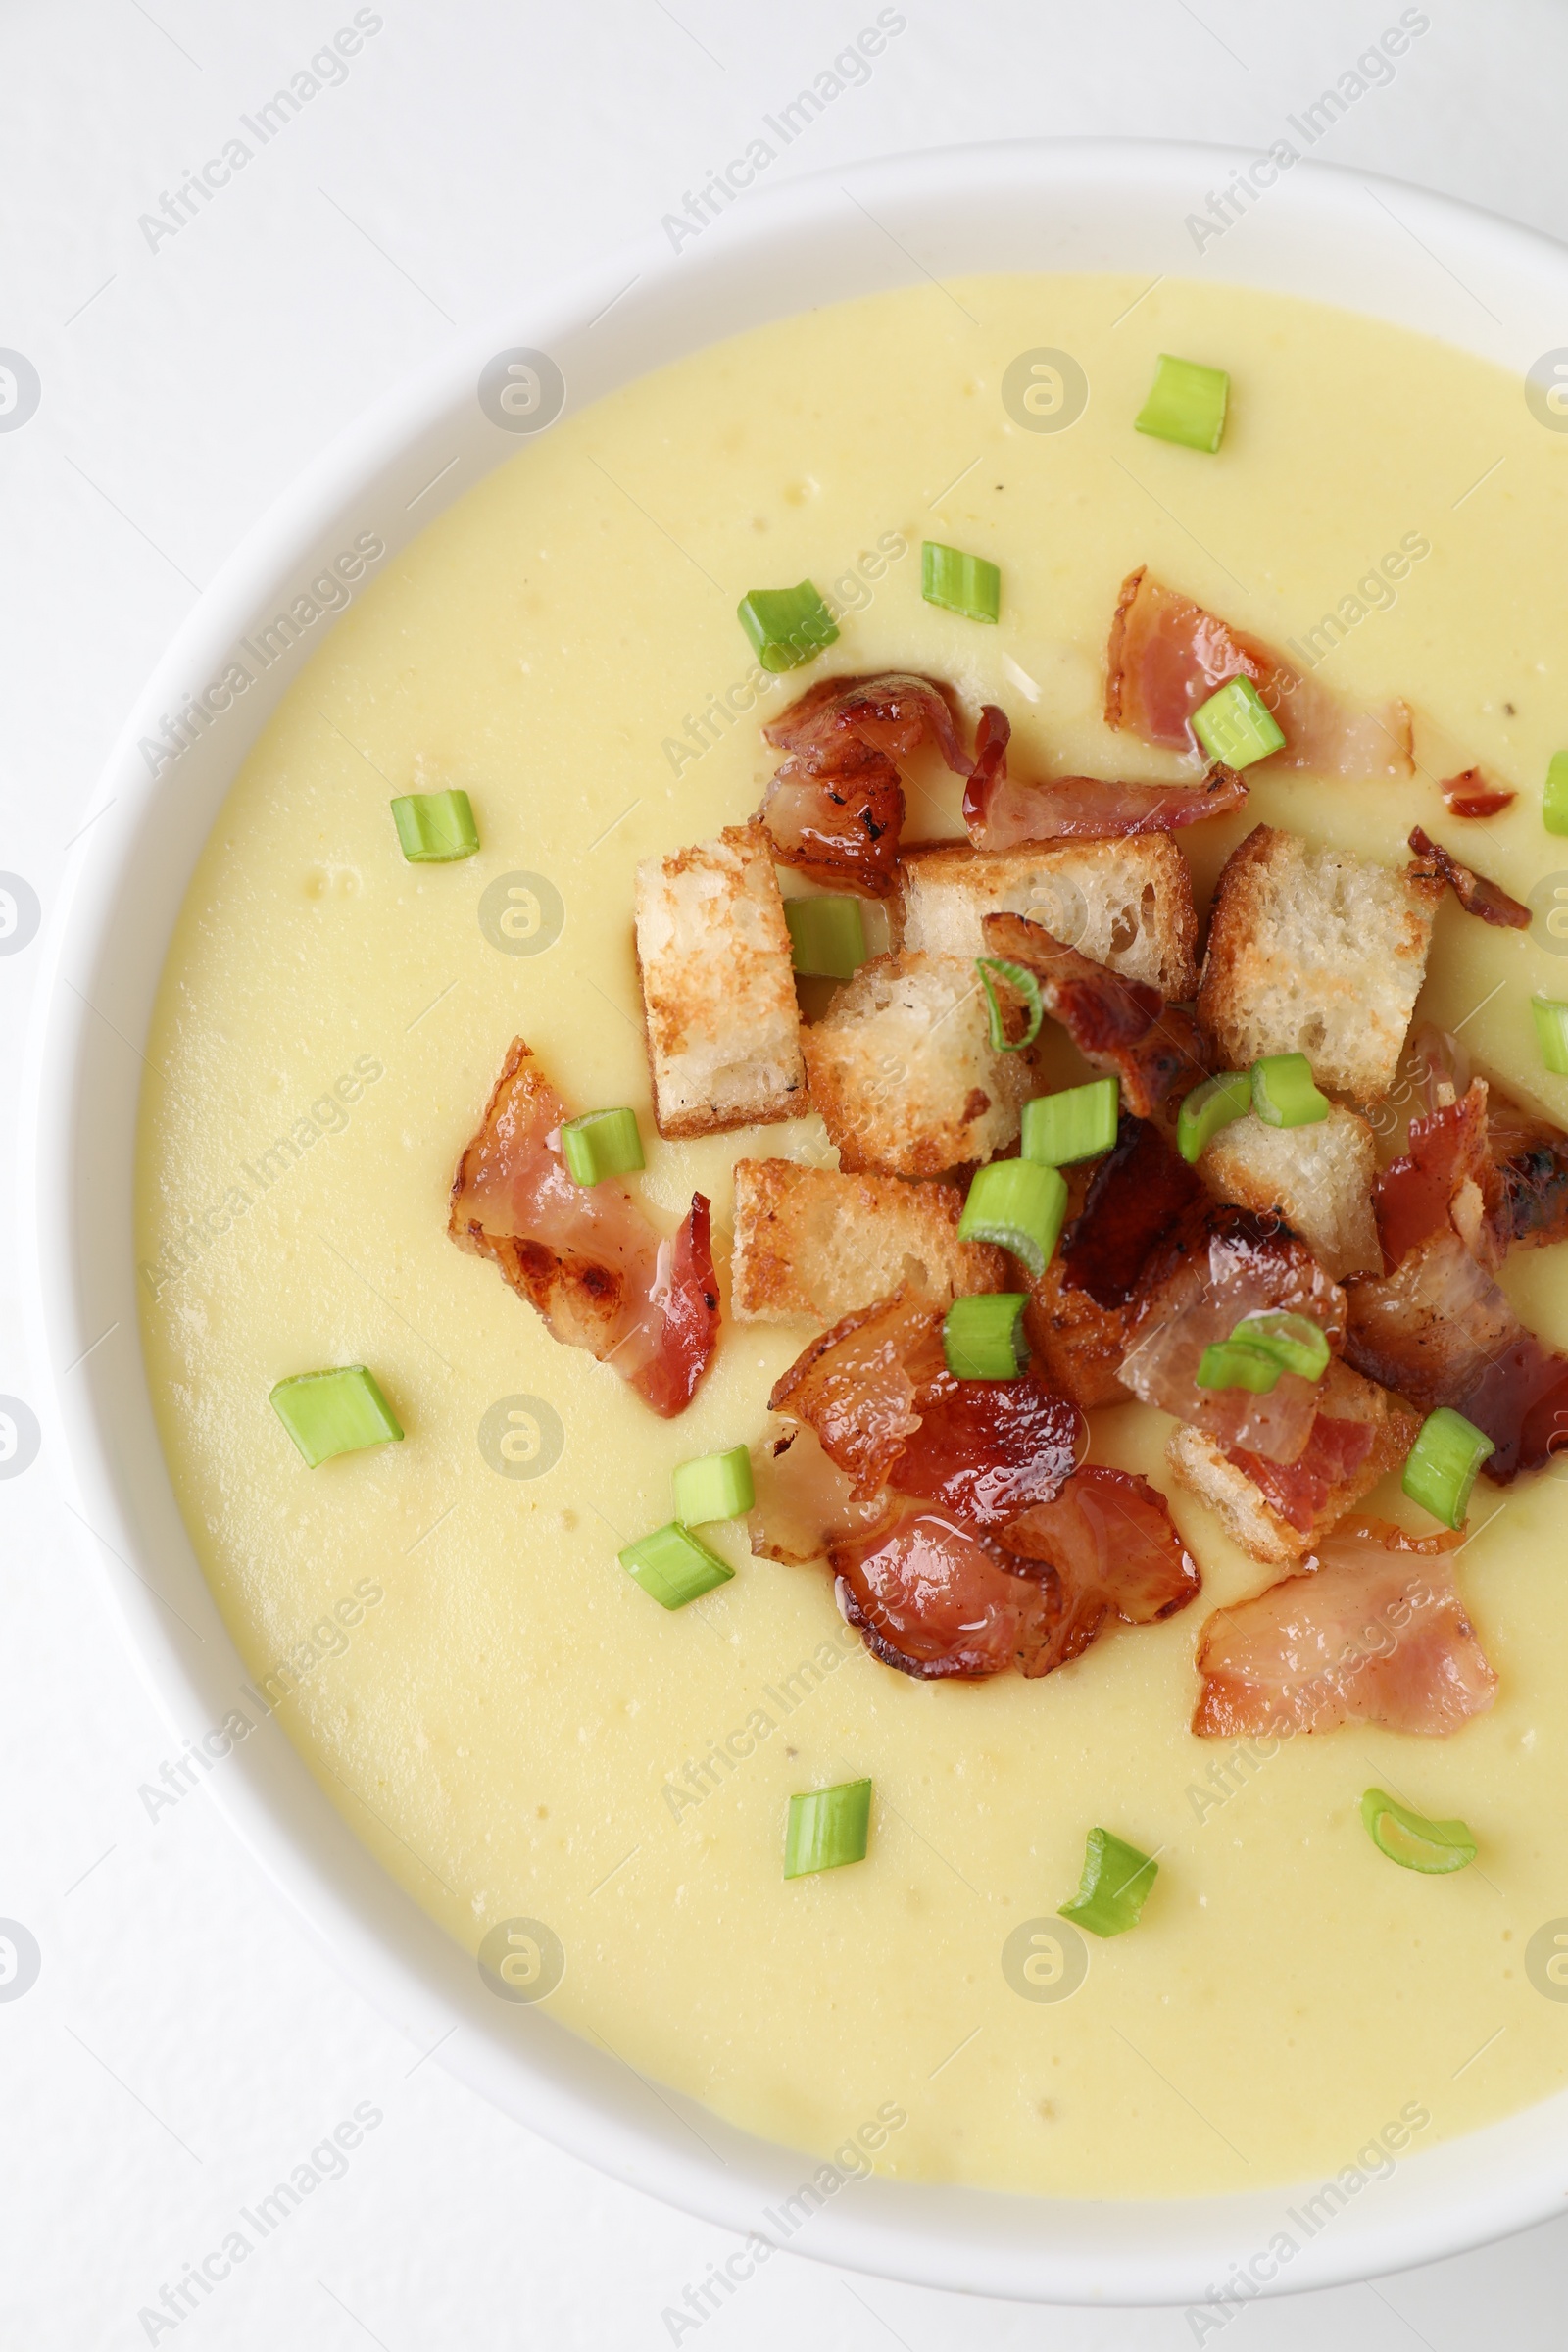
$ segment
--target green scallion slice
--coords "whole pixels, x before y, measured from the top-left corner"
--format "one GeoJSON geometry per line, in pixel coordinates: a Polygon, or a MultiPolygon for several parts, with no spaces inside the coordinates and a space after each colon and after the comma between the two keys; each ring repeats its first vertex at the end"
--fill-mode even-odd
{"type": "Polygon", "coordinates": [[[1026,966],[1003,958],[981,957],[975,961],[988,1004],[990,1042],[993,1050],[999,1052],[1016,1052],[1031,1044],[1039,1032],[1045,1014],[1038,977],[1026,966]],[[1027,1010],[1026,1026],[1021,1036],[1009,1042],[991,977],[994,972],[1024,999],[1027,1010]]]}
{"type": "Polygon", "coordinates": [[[1258,1348],[1233,1341],[1222,1341],[1206,1346],[1194,1376],[1196,1386],[1207,1390],[1242,1390],[1254,1394],[1268,1394],[1273,1391],[1284,1368],[1278,1358],[1258,1348]]]}
{"type": "Polygon", "coordinates": [[[861,905],[857,897],[823,895],[785,899],[784,913],[791,941],[793,967],[797,973],[849,980],[868,956],[861,905]]]}
{"type": "Polygon", "coordinates": [[[763,668],[771,672],[786,671],[808,662],[839,637],[839,631],[817,590],[808,579],[792,588],[776,590],[760,589],[749,592],[737,608],[738,618],[763,668]]]}
{"type": "Polygon", "coordinates": [[[1296,1053],[1262,1057],[1253,1066],[1251,1072],[1251,1109],[1268,1126],[1290,1129],[1326,1120],[1332,1104],[1316,1086],[1306,1054],[1296,1053]]]}
{"type": "Polygon", "coordinates": [[[1568,751],[1558,751],[1552,755],[1548,764],[1543,799],[1543,824],[1547,832],[1556,835],[1568,835],[1568,751]]]}
{"type": "Polygon", "coordinates": [[[579,1186],[590,1187],[615,1174],[643,1170],[645,1161],[636,1115],[629,1107],[614,1107],[587,1113],[563,1123],[560,1131],[563,1154],[569,1174],[579,1186]]]}
{"type": "Polygon", "coordinates": [[[403,1439],[403,1431],[372,1373],[362,1365],[299,1374],[276,1384],[269,1398],[306,1463],[313,1468],[332,1456],[403,1439]]]}
{"type": "Polygon", "coordinates": [[[1532,1009],[1540,1053],[1545,1069],[1552,1074],[1568,1076],[1568,1004],[1535,995],[1532,999],[1532,1009]]]}
{"type": "Polygon", "coordinates": [[[397,797],[390,804],[404,858],[412,862],[447,862],[465,859],[479,851],[480,842],[468,795],[461,789],[397,797]]]}
{"type": "Polygon", "coordinates": [[[728,1450],[685,1461],[675,1467],[672,1480],[675,1519],[683,1528],[730,1519],[752,1509],[756,1498],[750,1453],[745,1446],[736,1446],[728,1450]]]}
{"type": "Polygon", "coordinates": [[[1429,1820],[1375,1788],[1365,1790],[1360,1805],[1362,1823],[1380,1851],[1397,1865],[1428,1875],[1447,1874],[1462,1869],[1475,1859],[1478,1848],[1473,1835],[1462,1820],[1429,1820]]]}
{"type": "Polygon", "coordinates": [[[957,1230],[959,1240],[989,1242],[1014,1254],[1033,1277],[1038,1278],[1051,1258],[1064,1218],[1067,1202],[1067,1186],[1056,1169],[1021,1158],[992,1162],[978,1170],[971,1183],[957,1230]]]}
{"type": "Polygon", "coordinates": [[[864,1860],[867,1849],[871,1781],[866,1779],[790,1796],[783,1875],[787,1880],[864,1860]]]}
{"type": "Polygon", "coordinates": [[[1183,1100],[1178,1116],[1177,1142],[1182,1158],[1190,1163],[1195,1162],[1219,1129],[1247,1113],[1251,1106],[1252,1083],[1250,1071],[1222,1073],[1201,1082],[1183,1100]]]}
{"type": "Polygon", "coordinates": [[[1438,1407],[1427,1416],[1402,1470],[1402,1492],[1454,1531],[1464,1526],[1475,1479],[1482,1465],[1495,1449],[1494,1443],[1460,1414],[1448,1407],[1438,1407]]]}
{"type": "Polygon", "coordinates": [[[1022,1330],[1022,1314],[1027,1301],[1024,1294],[963,1295],[953,1301],[943,1324],[944,1354],[949,1372],[958,1379],[1009,1379],[1018,1377],[1027,1367],[1030,1351],[1022,1330]]]}
{"type": "Polygon", "coordinates": [[[1208,756],[1233,769],[1244,769],[1283,748],[1287,739],[1250,679],[1240,675],[1227,682],[1193,713],[1191,725],[1208,756]]]}
{"type": "Polygon", "coordinates": [[[1100,1155],[1115,1144],[1119,1120],[1119,1083],[1110,1076],[1032,1100],[1022,1107],[1020,1156],[1042,1164],[1060,1167],[1100,1155]]]}
{"type": "Polygon", "coordinates": [[[1319,1325],[1303,1314],[1283,1310],[1260,1310],[1244,1317],[1233,1329],[1231,1341],[1275,1359],[1282,1370],[1315,1383],[1327,1372],[1331,1352],[1327,1336],[1319,1325]]]}
{"type": "Polygon", "coordinates": [[[922,547],[922,594],[924,601],[978,621],[996,623],[1000,613],[1000,571],[997,565],[984,559],[939,543],[923,542],[922,547]]]}
{"type": "Polygon", "coordinates": [[[1157,1863],[1103,1828],[1096,1827],[1088,1834],[1085,1862],[1079,1891],[1073,1900],[1058,1907],[1060,1914],[1099,1936],[1108,1937],[1135,1927],[1157,1873],[1157,1863]]]}
{"type": "Polygon", "coordinates": [[[675,1520],[629,1544],[617,1554],[622,1568],[667,1610],[678,1609],[733,1577],[734,1572],[675,1520]]]}
{"type": "Polygon", "coordinates": [[[1222,440],[1228,401],[1229,379],[1228,372],[1162,353],[1158,358],[1154,383],[1134,423],[1137,431],[1209,453],[1217,451],[1222,440]]]}

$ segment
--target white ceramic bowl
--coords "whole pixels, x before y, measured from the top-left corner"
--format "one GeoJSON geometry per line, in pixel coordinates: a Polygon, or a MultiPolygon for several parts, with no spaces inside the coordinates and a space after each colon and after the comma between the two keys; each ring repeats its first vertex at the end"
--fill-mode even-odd
{"type": "MultiPolygon", "coordinates": [[[[1198,251],[1187,219],[1253,158],[1211,149],[1097,142],[1001,146],[910,157],[750,194],[675,255],[662,236],[466,335],[338,442],[271,512],[199,601],[128,723],[91,805],[100,809],[61,899],[31,1049],[24,1182],[31,1184],[33,1358],[106,1583],[139,1666],[178,1738],[220,1723],[242,1669],[189,1546],[160,1452],[137,1338],[130,1193],[140,1054],[170,935],[203,839],[265,718],[332,623],[324,618],[154,777],[138,744],[223,670],[234,647],[366,529],[394,551],[521,443],[482,411],[475,387],[493,355],[524,346],[555,357],[573,409],[691,350],[777,317],[919,278],[998,270],[1105,270],[1211,276],[1338,303],[1435,335],[1523,372],[1564,337],[1568,252],[1519,228],[1416,191],[1298,162],[1233,226],[1198,251]]],[[[935,2286],[1062,2302],[1203,2302],[1231,2278],[1247,2293],[1322,2285],[1434,2259],[1560,2212],[1568,2178],[1568,2093],[1481,2132],[1407,2158],[1282,2264],[1264,2253],[1301,2189],[1220,2198],[1078,2204],[868,2180],[844,2188],[790,2239],[792,2250],[935,2286]]],[[[205,1786],[341,1969],[418,2043],[486,2096],[544,2134],[620,2179],[741,2232],[775,2235],[765,2217],[810,2177],[807,2158],[735,2131],[680,2097],[666,2097],[535,2009],[497,2001],[466,1957],[380,1872],[275,1732],[236,1749],[205,1786]]]]}

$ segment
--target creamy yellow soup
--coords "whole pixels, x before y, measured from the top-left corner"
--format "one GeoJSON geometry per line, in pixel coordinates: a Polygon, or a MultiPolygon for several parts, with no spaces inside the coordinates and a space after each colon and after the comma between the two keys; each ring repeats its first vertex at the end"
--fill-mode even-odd
{"type": "MultiPolygon", "coordinates": [[[[726,1324],[713,1367],[685,1417],[666,1424],[446,1239],[447,1187],[514,1033],[574,1107],[634,1104],[649,1150],[633,1189],[667,1231],[696,1187],[713,1200],[722,1270],[737,1153],[832,1157],[816,1119],[671,1146],[654,1136],[630,932],[634,864],[747,816],[773,766],[759,729],[816,670],[755,696],[737,599],[809,576],[844,609],[825,669],[921,668],[1010,711],[1019,773],[1163,774],[1169,763],[1102,726],[1102,650],[1118,581],[1137,563],[1278,645],[1341,616],[1317,675],[1351,697],[1412,701],[1422,773],[1406,786],[1256,779],[1248,815],[1182,834],[1204,899],[1224,855],[1257,818],[1394,861],[1420,820],[1521,897],[1568,858],[1541,826],[1541,778],[1568,730],[1561,624],[1568,443],[1534,420],[1514,379],[1466,356],[1332,310],[1219,287],[1084,276],[923,285],[776,324],[674,366],[543,434],[390,562],[309,665],[247,760],[201,858],[171,951],[148,1051],[137,1209],[144,1345],[168,1458],[193,1543],[255,1684],[355,1832],[450,1936],[636,2068],[765,2136],[825,2153],[857,2133],[888,2176],[1095,2198],[1233,2189],[1336,2171],[1387,2124],[1423,2147],[1541,2098],[1568,2081],[1568,2015],[1530,1939],[1568,1909],[1568,1544],[1556,1476],[1479,1490],[1457,1580],[1501,1682],[1495,1708],[1445,1741],[1353,1727],[1264,1752],[1193,1739],[1194,1642],[1207,1611],[1270,1582],[1180,1489],[1171,1508],[1205,1577],[1200,1602],[1163,1625],[1116,1632],[1046,1681],[924,1686],[873,1662],[840,1621],[826,1571],[751,1559],[738,1525],[708,1531],[734,1582],[667,1615],[616,1564],[618,1545],[668,1518],[674,1462],[752,1439],[806,1331],[726,1324]],[[1159,1859],[1137,1931],[1091,1946],[1088,1978],[1065,1997],[1044,1934],[1102,1823],[1159,1859]],[[268,1400],[284,1375],[357,1361],[372,1366],[408,1436],[308,1471],[268,1400]],[[864,1863],[787,1884],[781,1858],[790,1792],[868,1775],[875,1787],[864,1863]],[[1162,350],[1227,368],[1233,395],[1222,451],[1203,456],[1131,430],[1162,350]],[[1357,1800],[1370,1783],[1476,1832],[1480,1860],[1450,1879],[1394,1868],[1362,1831],[1357,1800]],[[468,863],[406,864],[387,808],[393,791],[466,789],[483,842],[468,863]],[[990,556],[1004,574],[1001,625],[975,625],[921,602],[922,538],[990,556]],[[1447,820],[1435,780],[1476,760],[1521,795],[1485,825],[1447,820]],[[1072,373],[1030,374],[1037,352],[1070,353],[1088,383],[1084,413],[1052,431],[1072,373]]],[[[1490,930],[1446,905],[1422,1005],[1521,1095],[1568,1124],[1568,1085],[1539,1069],[1527,997],[1568,991],[1550,937],[1490,930]]],[[[1503,1282],[1536,1329],[1568,1344],[1568,1250],[1515,1255],[1503,1282]]],[[[1093,1453],[1166,1485],[1164,1415],[1134,1405],[1094,1416],[1093,1453]]],[[[912,837],[957,831],[956,782],[934,770],[910,800],[912,837]]]]}

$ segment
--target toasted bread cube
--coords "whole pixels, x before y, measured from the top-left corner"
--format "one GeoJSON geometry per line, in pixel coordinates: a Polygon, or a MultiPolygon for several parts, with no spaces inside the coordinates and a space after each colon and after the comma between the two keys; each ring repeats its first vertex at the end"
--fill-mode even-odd
{"type": "Polygon", "coordinates": [[[762,826],[755,822],[639,865],[636,881],[635,929],[657,1125],[664,1138],[684,1138],[798,1116],[806,1109],[806,1080],[791,951],[778,884],[762,826]]]}
{"type": "MultiPolygon", "coordinates": [[[[1391,1471],[1402,1464],[1420,1431],[1420,1417],[1393,1395],[1336,1359],[1325,1378],[1319,1420],[1372,1425],[1372,1446],[1361,1461],[1338,1479],[1317,1501],[1306,1527],[1296,1523],[1309,1505],[1289,1518],[1280,1507],[1293,1484],[1290,1465],[1279,1472],[1271,1494],[1204,1432],[1190,1424],[1177,1424],[1167,1443],[1166,1457],[1174,1475],[1216,1513],[1234,1541],[1256,1560],[1284,1566],[1299,1560],[1391,1471]]],[[[1275,1465],[1258,1463],[1260,1475],[1267,1480],[1275,1465]]]]}
{"type": "Polygon", "coordinates": [[[1325,1120],[1292,1129],[1272,1128],[1250,1113],[1219,1130],[1199,1159],[1199,1172],[1218,1199],[1266,1214],[1274,1210],[1305,1242],[1328,1273],[1338,1281],[1352,1273],[1382,1270],[1383,1258],[1372,1203],[1372,1189],[1378,1170],[1373,1130],[1359,1114],[1335,1104],[1325,1120]]]}
{"type": "Polygon", "coordinates": [[[1260,825],[1232,854],[1219,878],[1198,1002],[1198,1016],[1233,1067],[1246,1067],[1266,1054],[1304,1053],[1319,1084],[1372,1102],[1386,1095],[1394,1083],[1400,1052],[1424,975],[1442,882],[1412,867],[1390,867],[1338,849],[1313,850],[1298,836],[1260,825]]]}
{"type": "Polygon", "coordinates": [[[985,954],[981,924],[986,912],[1007,911],[1028,916],[1094,960],[1155,989],[1169,1002],[1190,1002],[1198,984],[1196,957],[1198,927],[1190,874],[1185,858],[1168,834],[1029,846],[984,854],[961,843],[919,844],[904,851],[892,912],[896,939],[904,949],[965,958],[985,954]]]}
{"type": "Polygon", "coordinates": [[[810,1168],[789,1160],[742,1158],[735,1163],[734,1250],[731,1269],[732,1309],[738,1320],[779,1322],[808,1318],[825,1326],[918,1280],[943,1305],[959,1295],[1007,1288],[1007,1259],[989,1245],[959,1244],[956,1234],[964,1195],[952,1185],[810,1168]]]}
{"type": "Polygon", "coordinates": [[[1030,1072],[1021,1054],[997,1053],[990,1045],[988,1004],[972,961],[915,953],[873,957],[836,996],[826,1015],[804,1033],[811,1104],[819,1112],[847,1172],[871,1170],[912,1178],[937,1176],[964,1162],[988,1160],[1019,1136],[1021,1102],[1030,1091],[1030,1072]]]}

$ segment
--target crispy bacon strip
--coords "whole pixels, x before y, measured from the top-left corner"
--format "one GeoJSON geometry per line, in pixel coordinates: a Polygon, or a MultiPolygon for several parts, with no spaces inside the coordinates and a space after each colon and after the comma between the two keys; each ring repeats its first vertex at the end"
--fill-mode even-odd
{"type": "Polygon", "coordinates": [[[1212,1049],[1194,1018],[1178,1006],[1169,1006],[1152,987],[1115,974],[1055,938],[1046,927],[1024,916],[1007,912],[985,915],[982,928],[988,955],[1024,964],[1039,980],[1044,1007],[1065,1027],[1086,1061],[1118,1075],[1124,1107],[1138,1117],[1152,1118],[1170,1096],[1186,1090],[1212,1067],[1212,1049]]]}
{"type": "Polygon", "coordinates": [[[1153,744],[1188,754],[1197,751],[1191,716],[1220,686],[1239,675],[1250,677],[1286,736],[1286,746],[1258,767],[1362,779],[1405,779],[1413,773],[1411,721],[1407,705],[1397,701],[1364,711],[1353,709],[1260,641],[1242,633],[1180,594],[1152,580],[1142,566],[1123,581],[1111,627],[1107,652],[1106,723],[1126,728],[1153,744]]]}
{"type": "Polygon", "coordinates": [[[1240,1447],[1230,1448],[1228,1456],[1258,1488],[1266,1504],[1290,1525],[1306,1535],[1336,1490],[1349,1481],[1368,1459],[1378,1439],[1377,1425],[1370,1421],[1336,1419],[1320,1411],[1313,1421],[1306,1447],[1293,1464],[1277,1463],[1240,1447]]]}
{"type": "Polygon", "coordinates": [[[1034,1506],[1004,1530],[1002,1539],[1010,1552],[1048,1565],[1055,1574],[1063,1605],[1051,1643],[1052,1664],[1064,1663],[1089,1648],[1112,1614],[1133,1625],[1158,1621],[1186,1607],[1200,1590],[1201,1577],[1175,1529],[1165,1497],[1141,1476],[1107,1466],[1084,1465],[1054,1499],[1034,1506]]]}
{"type": "Polygon", "coordinates": [[[1462,1097],[1409,1122],[1408,1152],[1386,1168],[1374,1186],[1373,1202],[1387,1272],[1391,1274],[1414,1247],[1430,1235],[1451,1227],[1481,1263],[1495,1266],[1501,1255],[1497,1229],[1503,1187],[1490,1149],[1487,1082],[1477,1078],[1462,1097]]]}
{"type": "Polygon", "coordinates": [[[1502,1248],[1539,1247],[1568,1237],[1568,1136],[1550,1122],[1526,1110],[1494,1092],[1490,1099],[1489,1143],[1498,1181],[1499,1197],[1494,1214],[1494,1227],[1502,1248]]]}
{"type": "Polygon", "coordinates": [[[1517,798],[1516,792],[1493,785],[1478,767],[1472,767],[1443,783],[1441,789],[1450,814],[1462,818],[1481,819],[1499,813],[1517,798]]]}
{"type": "Polygon", "coordinates": [[[1086,1292],[1099,1307],[1113,1309],[1132,1299],[1150,1255],[1185,1215],[1209,1198],[1203,1184],[1152,1122],[1123,1113],[1114,1147],[1096,1166],[1081,1212],[1064,1231],[1059,1250],[1061,1289],[1086,1292]]]}
{"type": "Polygon", "coordinates": [[[1048,1503],[1069,1480],[1088,1440],[1080,1411],[1031,1371],[1015,1379],[958,1381],[945,1371],[920,1389],[915,1399],[920,1421],[888,1475],[897,1493],[930,1502],[983,1533],[998,1529],[1033,1505],[1048,1503]]]}
{"type": "Polygon", "coordinates": [[[849,1314],[810,1344],[775,1384],[769,1398],[771,1410],[810,1425],[827,1456],[852,1479],[856,1495],[864,1499],[886,1483],[896,1460],[920,1424],[918,1394],[945,1374],[940,1309],[932,1309],[923,1291],[915,1288],[849,1314]]]}
{"type": "Polygon", "coordinates": [[[932,740],[953,772],[968,776],[974,764],[959,746],[951,691],[934,679],[892,672],[874,676],[821,678],[763,730],[765,740],[788,755],[769,784],[760,814],[777,858],[830,887],[846,887],[875,899],[888,896],[896,876],[905,803],[898,763],[932,740]]]}
{"type": "Polygon", "coordinates": [[[559,1149],[559,1131],[567,1107],[534,1066],[529,1048],[514,1038],[476,1133],[462,1155],[452,1189],[448,1233],[459,1246],[495,1263],[510,1286],[541,1313],[557,1341],[584,1348],[613,1367],[663,1418],[678,1414],[691,1399],[716,1346],[719,1312],[710,1243],[709,1202],[698,1194],[674,1241],[662,1241],[622,1187],[610,1182],[583,1188],[570,1179],[559,1149]]]}
{"type": "Polygon", "coordinates": [[[1392,1527],[1374,1523],[1327,1538],[1308,1572],[1289,1577],[1254,1598],[1217,1611],[1202,1628],[1196,1661],[1204,1682],[1192,1726],[1200,1737],[1228,1738],[1330,1731],[1351,1720],[1441,1738],[1493,1704],[1497,1682],[1454,1589],[1447,1535],[1418,1543],[1392,1527]]]}
{"type": "Polygon", "coordinates": [[[972,844],[981,851],[1004,851],[1026,843],[1073,839],[1106,839],[1172,831],[1245,808],[1250,794],[1244,780],[1230,769],[1218,768],[1204,783],[1171,786],[1079,777],[1028,784],[1007,776],[1004,756],[983,770],[980,760],[964,791],[963,816],[972,844]]]}
{"type": "Polygon", "coordinates": [[[981,1679],[1013,1667],[1032,1678],[1058,1662],[1053,1651],[1053,1631],[1061,1609],[1054,1579],[1006,1564],[1005,1555],[950,1514],[912,1502],[890,1526],[866,1539],[834,1545],[830,1552],[843,1613],[882,1662],[920,1679],[981,1679]]]}
{"type": "Polygon", "coordinates": [[[1444,847],[1434,843],[1420,826],[1413,827],[1408,837],[1408,847],[1429,871],[1450,886],[1464,910],[1496,927],[1528,928],[1532,919],[1530,910],[1493,882],[1455,860],[1444,847]]]}

